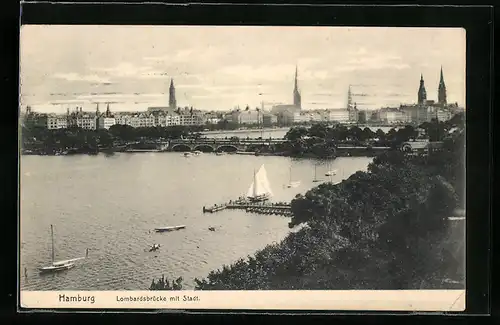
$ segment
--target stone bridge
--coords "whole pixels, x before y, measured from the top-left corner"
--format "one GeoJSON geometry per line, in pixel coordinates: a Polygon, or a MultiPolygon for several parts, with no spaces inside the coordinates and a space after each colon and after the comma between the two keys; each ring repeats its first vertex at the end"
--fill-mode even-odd
{"type": "Polygon", "coordinates": [[[167,150],[172,151],[191,151],[214,152],[226,152],[245,151],[252,148],[257,148],[285,142],[283,139],[242,139],[238,140],[224,139],[208,139],[181,139],[173,140],[169,142],[167,150]]]}

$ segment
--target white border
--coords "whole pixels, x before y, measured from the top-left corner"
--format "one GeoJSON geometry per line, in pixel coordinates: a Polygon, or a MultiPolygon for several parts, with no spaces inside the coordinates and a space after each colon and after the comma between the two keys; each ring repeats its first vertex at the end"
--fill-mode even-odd
{"type": "Polygon", "coordinates": [[[185,290],[181,291],[20,291],[20,305],[24,308],[57,309],[63,308],[78,309],[185,309],[192,310],[207,309],[212,310],[229,309],[252,310],[291,310],[354,311],[360,310],[373,311],[393,311],[456,312],[465,310],[465,290],[402,290],[392,291],[378,290],[300,291],[296,290],[276,291],[192,291],[185,290]],[[74,297],[73,301],[63,301],[69,297],[74,297]],[[184,301],[185,297],[191,297],[193,301],[184,301]]]}

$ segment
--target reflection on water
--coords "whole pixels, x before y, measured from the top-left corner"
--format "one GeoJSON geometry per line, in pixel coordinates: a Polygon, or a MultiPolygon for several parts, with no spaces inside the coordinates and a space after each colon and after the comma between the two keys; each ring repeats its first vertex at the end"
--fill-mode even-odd
{"type": "MultiPolygon", "coordinates": [[[[280,157],[261,157],[230,155],[219,156],[208,154],[187,158],[178,153],[124,154],[109,156],[21,156],[21,288],[30,290],[147,290],[152,279],[163,274],[169,278],[181,276],[185,279],[185,288],[192,288],[194,277],[205,277],[208,272],[247,256],[275,241],[280,241],[290,231],[287,226],[289,220],[285,217],[253,214],[231,210],[210,214],[202,214],[202,207],[231,200],[245,194],[252,180],[254,169],[265,163],[274,196],[273,201],[290,201],[296,194],[305,192],[319,183],[313,183],[315,161],[311,160],[296,160],[280,157]],[[50,263],[50,224],[54,224],[56,261],[85,256],[85,250],[89,248],[89,259],[77,262],[76,268],[56,274],[39,275],[37,269],[50,263]],[[152,232],[155,227],[185,225],[186,229],[165,233],[152,232]],[[297,188],[286,188],[290,178],[290,165],[294,180],[301,181],[297,188]],[[151,253],[146,250],[155,242],[161,245],[160,250],[151,253]],[[217,231],[209,231],[208,227],[215,227],[217,231]]],[[[360,170],[365,170],[371,158],[338,158],[330,164],[323,162],[317,168],[317,177],[328,178],[323,176],[328,169],[338,169],[337,175],[332,177],[333,182],[360,170]]]]}

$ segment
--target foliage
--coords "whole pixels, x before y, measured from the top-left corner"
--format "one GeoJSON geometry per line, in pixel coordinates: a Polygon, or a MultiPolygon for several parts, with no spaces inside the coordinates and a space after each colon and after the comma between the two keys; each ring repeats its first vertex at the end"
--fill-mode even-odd
{"type": "Polygon", "coordinates": [[[151,286],[150,285],[150,290],[182,290],[182,285],[183,279],[184,278],[180,277],[175,280],[170,281],[163,276],[155,282],[153,279],[151,286]]]}

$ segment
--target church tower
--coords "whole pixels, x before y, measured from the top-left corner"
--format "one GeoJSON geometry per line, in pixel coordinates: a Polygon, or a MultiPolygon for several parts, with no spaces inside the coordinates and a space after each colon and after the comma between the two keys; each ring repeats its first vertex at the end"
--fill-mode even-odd
{"type": "Polygon", "coordinates": [[[297,67],[296,65],[295,80],[293,95],[294,105],[298,110],[301,110],[301,95],[298,88],[298,76],[297,67]]]}
{"type": "Polygon", "coordinates": [[[177,104],[175,94],[175,89],[173,79],[171,79],[171,81],[169,91],[169,108],[174,110],[177,109],[177,104]]]}
{"type": "Polygon", "coordinates": [[[423,105],[426,103],[427,97],[426,91],[424,83],[423,75],[421,73],[420,86],[418,92],[418,103],[419,105],[423,105]]]}
{"type": "Polygon", "coordinates": [[[107,117],[111,117],[111,113],[109,105],[109,103],[107,103],[106,114],[105,112],[106,116],[107,117]]]}
{"type": "Polygon", "coordinates": [[[349,85],[348,91],[347,108],[348,110],[352,109],[352,98],[351,85],[349,85]]]}
{"type": "Polygon", "coordinates": [[[440,78],[438,90],[438,103],[442,105],[446,105],[447,103],[446,87],[445,84],[443,74],[443,70],[441,65],[440,78]]]}

